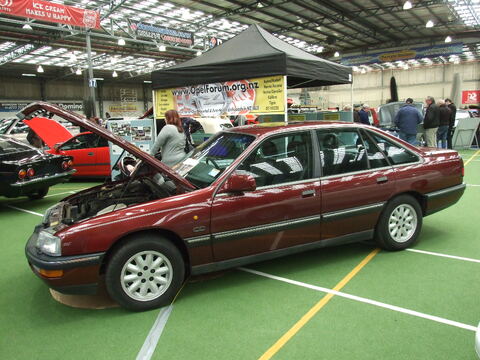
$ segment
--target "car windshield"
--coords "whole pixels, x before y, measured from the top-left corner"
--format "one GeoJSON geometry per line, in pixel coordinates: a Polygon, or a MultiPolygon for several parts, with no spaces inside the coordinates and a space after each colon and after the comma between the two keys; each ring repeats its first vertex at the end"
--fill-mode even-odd
{"type": "Polygon", "coordinates": [[[30,150],[31,149],[27,146],[16,142],[3,139],[0,139],[0,154],[11,153],[26,151],[30,150]]]}
{"type": "Polygon", "coordinates": [[[210,139],[195,149],[185,160],[174,166],[174,170],[179,174],[184,177],[194,185],[200,188],[207,187],[226,169],[237,159],[253,141],[255,137],[251,135],[234,133],[227,133],[221,132],[210,139]]]}

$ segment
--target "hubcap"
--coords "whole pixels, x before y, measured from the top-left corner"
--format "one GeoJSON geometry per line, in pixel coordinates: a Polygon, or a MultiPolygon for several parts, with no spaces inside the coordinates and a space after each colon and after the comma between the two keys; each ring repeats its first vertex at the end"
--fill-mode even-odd
{"type": "Polygon", "coordinates": [[[171,284],[173,273],[173,269],[169,260],[161,253],[154,251],[144,251],[134,255],[127,260],[122,269],[120,276],[121,285],[125,293],[132,299],[140,301],[150,301],[159,297],[164,294],[171,284]]]}
{"type": "Polygon", "coordinates": [[[394,209],[391,214],[389,219],[388,228],[390,235],[395,242],[402,243],[409,241],[415,233],[417,226],[418,221],[416,212],[414,208],[408,204],[401,204],[394,209]]]}

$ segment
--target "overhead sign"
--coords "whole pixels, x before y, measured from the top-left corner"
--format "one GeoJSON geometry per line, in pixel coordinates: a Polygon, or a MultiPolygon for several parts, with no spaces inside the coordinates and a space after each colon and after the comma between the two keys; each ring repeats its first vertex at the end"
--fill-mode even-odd
{"type": "Polygon", "coordinates": [[[134,32],[137,36],[149,38],[162,41],[168,43],[179,44],[186,46],[192,46],[194,43],[194,33],[187,31],[182,30],[178,30],[160,26],[139,22],[131,23],[130,27],[134,32]]]}
{"type": "Polygon", "coordinates": [[[87,28],[100,28],[100,13],[97,11],[70,6],[39,0],[0,0],[0,12],[10,15],[40,20],[48,22],[58,23],[87,28]]]}
{"type": "Polygon", "coordinates": [[[19,58],[24,55],[32,51],[36,48],[34,45],[30,44],[26,44],[26,45],[19,46],[15,48],[8,53],[4,55],[0,56],[0,65],[10,62],[15,59],[19,58]]]}
{"type": "Polygon", "coordinates": [[[480,102],[480,90],[468,90],[466,91],[462,91],[462,104],[479,104],[480,102]]]}
{"type": "Polygon", "coordinates": [[[207,117],[224,115],[255,114],[274,114],[279,113],[284,114],[285,110],[284,97],[284,76],[274,76],[270,77],[240,80],[198,85],[180,88],[155,90],[155,108],[157,116],[161,116],[167,111],[171,109],[175,109],[183,116],[198,116],[207,117]]]}
{"type": "MultiPolygon", "coordinates": [[[[0,112],[17,112],[21,110],[29,104],[30,103],[0,103],[0,112]]],[[[83,104],[81,103],[69,102],[66,102],[62,103],[53,103],[64,109],[72,111],[79,111],[77,112],[83,111],[83,104]]]]}
{"type": "Polygon", "coordinates": [[[452,44],[438,45],[434,46],[410,48],[410,49],[397,50],[388,52],[381,52],[355,56],[345,57],[341,59],[341,64],[351,66],[375,63],[392,62],[401,60],[414,59],[439,56],[446,56],[456,54],[461,54],[463,51],[463,43],[454,43],[452,44]]]}

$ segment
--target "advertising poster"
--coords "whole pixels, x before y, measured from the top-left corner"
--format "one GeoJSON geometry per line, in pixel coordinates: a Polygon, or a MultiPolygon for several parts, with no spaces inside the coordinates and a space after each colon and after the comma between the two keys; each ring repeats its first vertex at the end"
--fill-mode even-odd
{"type": "Polygon", "coordinates": [[[223,115],[268,114],[284,114],[285,109],[284,98],[284,80],[283,76],[274,76],[272,77],[258,78],[197,85],[193,86],[170,89],[163,89],[155,90],[155,108],[157,116],[161,116],[167,111],[171,109],[176,109],[181,116],[190,116],[211,117],[223,115]]]}
{"type": "Polygon", "coordinates": [[[462,104],[479,104],[480,102],[480,90],[468,90],[466,91],[462,91],[462,104]]]}
{"type": "Polygon", "coordinates": [[[48,1],[36,0],[0,0],[0,12],[10,15],[40,20],[48,22],[58,23],[87,28],[91,28],[100,29],[100,13],[97,11],[59,4],[48,1]]]}

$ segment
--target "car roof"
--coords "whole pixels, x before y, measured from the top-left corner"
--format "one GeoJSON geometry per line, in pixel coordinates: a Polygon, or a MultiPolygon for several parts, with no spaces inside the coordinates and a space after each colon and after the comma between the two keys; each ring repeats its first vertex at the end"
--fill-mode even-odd
{"type": "MultiPolygon", "coordinates": [[[[320,129],[325,127],[332,128],[346,128],[344,127],[353,128],[364,127],[355,123],[350,122],[328,121],[306,121],[304,122],[292,122],[287,125],[279,122],[265,123],[256,124],[237,127],[226,130],[226,131],[231,132],[235,132],[253,135],[256,136],[261,136],[266,134],[284,132],[284,131],[308,129],[320,129]]],[[[369,126],[363,125],[367,128],[369,126]]]]}

